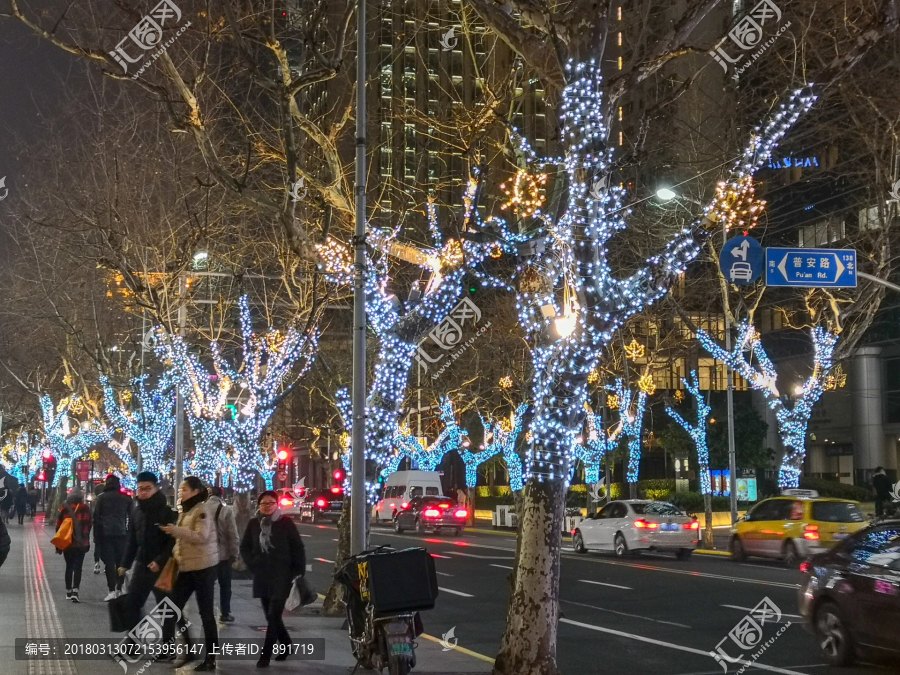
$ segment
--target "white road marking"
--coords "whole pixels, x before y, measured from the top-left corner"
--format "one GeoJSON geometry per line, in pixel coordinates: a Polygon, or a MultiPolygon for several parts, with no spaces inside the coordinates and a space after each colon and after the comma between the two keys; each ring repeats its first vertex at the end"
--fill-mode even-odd
{"type": "MultiPolygon", "coordinates": [[[[753,608],[734,605],[728,604],[721,604],[720,606],[744,611],[749,612],[753,610],[753,608]]],[[[801,615],[785,613],[782,612],[782,616],[787,617],[799,619],[804,619],[801,615]]]]}
{"type": "Polygon", "coordinates": [[[512,566],[508,566],[496,564],[490,564],[489,566],[508,570],[512,570],[514,569],[512,566]]]}
{"type": "MultiPolygon", "coordinates": [[[[580,627],[599,632],[606,633],[639,641],[711,658],[710,652],[634,634],[601,627],[571,620],[562,617],[559,622],[580,627]]],[[[802,672],[765,665],[757,661],[740,660],[739,662],[745,665],[785,675],[804,675],[802,672]]]]}
{"type": "Polygon", "coordinates": [[[455,575],[441,572],[436,572],[438,575],[442,576],[451,577],[455,575]]]}
{"type": "Polygon", "coordinates": [[[688,629],[692,628],[687,625],[679,623],[656,619],[649,617],[612,610],[587,604],[564,600],[559,600],[562,603],[583,607],[627,617],[640,619],[662,624],[671,625],[688,629]]]}
{"type": "Polygon", "coordinates": [[[440,591],[464,597],[472,598],[474,596],[470,594],[441,587],[438,587],[440,591]]]}
{"type": "Polygon", "coordinates": [[[314,560],[325,563],[330,564],[334,564],[334,562],[335,561],[322,558],[314,558],[314,560]]]}
{"type": "Polygon", "coordinates": [[[447,556],[434,553],[429,554],[433,557],[443,559],[453,559],[449,556],[447,556]]]}
{"type": "Polygon", "coordinates": [[[580,579],[579,582],[585,583],[616,588],[620,589],[629,590],[633,590],[633,588],[631,587],[609,583],[606,583],[597,581],[580,579]]]}
{"type": "Polygon", "coordinates": [[[455,551],[447,551],[450,555],[466,557],[479,559],[494,560],[512,560],[515,558],[511,556],[485,556],[455,551]]]}
{"type": "MultiPolygon", "coordinates": [[[[300,536],[303,537],[312,537],[312,535],[308,534],[301,533],[300,536]]],[[[337,541],[337,539],[333,540],[336,541],[337,541]]]]}

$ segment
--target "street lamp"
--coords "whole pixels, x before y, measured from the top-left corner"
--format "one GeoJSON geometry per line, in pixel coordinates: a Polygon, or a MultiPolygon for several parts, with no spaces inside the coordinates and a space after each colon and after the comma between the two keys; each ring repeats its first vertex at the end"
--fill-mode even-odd
{"type": "Polygon", "coordinates": [[[208,251],[201,250],[194,253],[193,257],[193,261],[198,263],[206,260],[210,257],[208,251]]]}
{"type": "Polygon", "coordinates": [[[666,187],[662,187],[657,190],[656,194],[657,198],[663,201],[670,201],[678,196],[674,191],[666,187]]]}

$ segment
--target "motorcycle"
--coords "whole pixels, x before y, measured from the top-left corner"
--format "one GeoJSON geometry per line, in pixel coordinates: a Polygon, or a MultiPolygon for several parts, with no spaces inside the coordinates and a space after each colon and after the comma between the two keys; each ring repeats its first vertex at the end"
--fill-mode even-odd
{"type": "Polygon", "coordinates": [[[407,675],[416,664],[416,638],[424,632],[419,610],[432,609],[438,591],[433,559],[424,549],[416,548],[397,551],[384,545],[351,557],[335,575],[335,579],[344,587],[351,647],[358,666],[380,671],[387,667],[390,675],[407,675]]]}

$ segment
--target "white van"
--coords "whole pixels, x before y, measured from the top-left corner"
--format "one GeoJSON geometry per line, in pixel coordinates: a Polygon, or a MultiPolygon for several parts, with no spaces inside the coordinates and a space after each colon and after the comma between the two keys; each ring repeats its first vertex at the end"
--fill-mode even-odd
{"type": "Polygon", "coordinates": [[[411,470],[409,471],[398,471],[388,476],[383,488],[382,497],[377,504],[374,511],[374,518],[376,523],[390,523],[397,512],[406,507],[410,500],[417,496],[443,496],[440,474],[435,472],[411,470]]]}

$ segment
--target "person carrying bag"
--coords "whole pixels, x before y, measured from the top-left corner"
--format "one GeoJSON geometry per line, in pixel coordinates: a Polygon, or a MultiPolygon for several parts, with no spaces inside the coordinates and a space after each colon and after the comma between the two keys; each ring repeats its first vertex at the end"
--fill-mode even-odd
{"type": "Polygon", "coordinates": [[[65,505],[60,509],[57,519],[57,535],[52,541],[65,545],[63,549],[54,543],[57,548],[57,552],[63,554],[66,564],[65,575],[66,599],[79,604],[79,589],[82,573],[83,562],[86,554],[90,549],[90,534],[92,526],[91,509],[83,503],[81,491],[75,490],[67,496],[65,505]],[[69,537],[64,527],[67,522],[71,523],[71,534],[69,537]]]}

